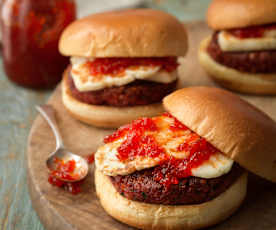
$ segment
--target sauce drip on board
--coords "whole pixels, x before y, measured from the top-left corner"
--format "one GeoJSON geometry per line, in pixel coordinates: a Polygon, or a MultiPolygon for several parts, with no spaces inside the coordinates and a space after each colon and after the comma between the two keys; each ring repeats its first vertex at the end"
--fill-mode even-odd
{"type": "Polygon", "coordinates": [[[69,59],[61,55],[58,50],[58,44],[61,33],[65,27],[75,20],[76,16],[76,9],[74,0],[12,0],[3,2],[1,17],[1,25],[3,48],[3,61],[5,71],[10,80],[25,87],[38,88],[48,88],[54,86],[60,81],[64,70],[69,63],[69,59]]]}
{"type": "MultiPolygon", "coordinates": [[[[77,179],[75,178],[79,175],[73,175],[75,169],[76,163],[74,160],[69,161],[65,163],[61,160],[60,159],[56,159],[58,162],[58,168],[55,170],[49,173],[48,180],[49,183],[54,186],[62,188],[66,191],[67,191],[74,195],[78,194],[82,191],[81,188],[85,180],[85,179],[79,181],[73,182],[66,182],[62,180],[58,179],[61,178],[68,180],[77,179]]],[[[89,165],[94,163],[94,153],[93,153],[86,156],[85,157],[89,165]]]]}
{"type": "Polygon", "coordinates": [[[159,66],[164,70],[168,72],[172,72],[172,71],[176,70],[177,66],[178,66],[177,59],[176,57],[165,57],[159,58],[155,57],[157,58],[96,58],[95,60],[87,62],[86,64],[89,65],[90,71],[92,76],[105,75],[109,75],[114,76],[124,72],[127,68],[131,67],[135,68],[141,66],[146,66],[155,67],[159,66]]]}
{"type": "Polygon", "coordinates": [[[154,177],[157,182],[168,187],[173,184],[178,184],[180,179],[192,176],[192,169],[200,166],[214,154],[220,152],[204,139],[192,131],[174,117],[168,113],[161,115],[163,116],[152,118],[144,118],[133,121],[131,124],[118,129],[118,131],[108,136],[104,140],[105,143],[113,142],[123,137],[124,139],[120,146],[117,149],[117,158],[121,161],[126,161],[134,159],[136,157],[160,158],[159,165],[155,167],[154,173],[154,177]],[[184,142],[177,146],[177,150],[180,152],[185,152],[189,154],[185,159],[177,158],[171,155],[166,154],[166,150],[162,147],[154,137],[154,133],[159,131],[160,122],[169,123],[169,130],[177,135],[177,132],[183,132],[187,131],[186,135],[188,135],[184,142]],[[170,122],[164,117],[170,118],[170,122]]]}
{"type": "Polygon", "coordinates": [[[259,38],[263,37],[265,32],[271,30],[275,30],[276,28],[276,24],[271,24],[267,25],[264,25],[248,27],[245,28],[235,29],[228,30],[228,32],[232,34],[234,36],[242,39],[253,38],[259,38]]]}

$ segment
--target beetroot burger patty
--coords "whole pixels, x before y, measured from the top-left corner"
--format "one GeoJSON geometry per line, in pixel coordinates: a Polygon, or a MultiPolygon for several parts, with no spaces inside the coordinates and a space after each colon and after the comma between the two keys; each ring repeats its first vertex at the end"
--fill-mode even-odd
{"type": "Polygon", "coordinates": [[[211,200],[218,196],[229,188],[235,181],[235,180],[241,176],[243,169],[238,164],[234,164],[230,172],[220,177],[211,179],[206,179],[195,177],[188,177],[183,179],[177,184],[173,184],[168,187],[156,181],[155,178],[156,172],[164,169],[158,166],[133,173],[129,175],[110,177],[111,182],[120,194],[128,199],[141,202],[156,204],[177,205],[200,204],[211,200]]]}
{"type": "Polygon", "coordinates": [[[147,81],[137,80],[133,82],[123,86],[107,88],[100,90],[85,92],[81,92],[76,88],[73,80],[70,74],[67,78],[68,85],[70,89],[72,96],[82,102],[87,104],[98,105],[105,105],[121,107],[128,106],[142,105],[146,105],[161,102],[164,97],[174,91],[176,88],[177,81],[170,83],[166,84],[147,81]]]}
{"type": "Polygon", "coordinates": [[[212,39],[207,49],[207,51],[212,58],[217,62],[225,66],[238,70],[242,72],[253,73],[276,73],[276,51],[272,50],[268,51],[252,51],[248,52],[244,51],[240,52],[226,52],[222,51],[218,43],[218,32],[215,32],[212,37],[212,39]]]}

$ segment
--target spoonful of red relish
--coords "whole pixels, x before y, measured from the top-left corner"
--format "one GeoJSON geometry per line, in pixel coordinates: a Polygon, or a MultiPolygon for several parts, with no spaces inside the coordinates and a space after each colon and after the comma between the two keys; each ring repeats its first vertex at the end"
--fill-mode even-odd
{"type": "Polygon", "coordinates": [[[36,108],[39,112],[45,119],[53,130],[56,140],[56,147],[55,151],[50,154],[46,162],[47,167],[51,172],[51,176],[52,176],[62,181],[69,182],[74,182],[79,181],[83,179],[87,176],[89,167],[87,160],[82,157],[67,150],[64,146],[57,124],[55,118],[54,110],[52,106],[48,105],[44,105],[42,106],[37,106],[36,108]]]}

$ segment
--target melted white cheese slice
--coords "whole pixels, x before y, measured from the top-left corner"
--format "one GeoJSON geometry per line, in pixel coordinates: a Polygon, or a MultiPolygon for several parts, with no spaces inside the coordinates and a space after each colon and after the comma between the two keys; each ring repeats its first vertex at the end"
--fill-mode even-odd
{"type": "Polygon", "coordinates": [[[86,65],[87,61],[93,61],[92,57],[90,59],[79,57],[72,57],[71,60],[72,67],[71,74],[76,87],[80,92],[100,90],[108,87],[125,85],[134,81],[137,79],[150,81],[162,83],[169,83],[175,81],[177,77],[176,71],[170,73],[163,70],[160,71],[160,67],[141,66],[133,68],[127,68],[124,73],[120,74],[117,76],[106,75],[96,76],[92,76],[89,69],[89,65],[86,65]]]}
{"type": "Polygon", "coordinates": [[[241,39],[237,37],[226,31],[223,31],[219,32],[218,37],[218,41],[220,48],[224,51],[249,51],[268,50],[272,50],[276,49],[276,30],[270,30],[265,32],[264,36],[260,38],[245,38],[241,39]]]}
{"type": "MultiPolygon", "coordinates": [[[[121,175],[127,175],[140,170],[153,167],[158,165],[162,159],[161,157],[156,157],[154,158],[145,156],[145,157],[138,156],[130,160],[120,161],[117,157],[118,153],[117,148],[123,143],[127,136],[125,135],[113,142],[105,144],[98,149],[95,155],[95,162],[97,169],[101,171],[106,175],[112,176],[121,175]]],[[[165,149],[167,155],[180,159],[184,159],[189,156],[189,152],[181,151],[178,150],[178,146],[193,135],[198,139],[200,138],[197,134],[193,134],[190,130],[173,131],[169,129],[169,125],[173,122],[173,119],[166,116],[162,116],[153,118],[157,123],[159,130],[157,131],[146,132],[145,135],[152,135],[160,146],[165,149]]],[[[201,178],[215,178],[227,173],[232,169],[233,161],[221,153],[217,152],[201,165],[198,167],[192,169],[192,175],[201,178]]]]}
{"type": "Polygon", "coordinates": [[[234,161],[228,158],[224,155],[219,153],[216,154],[211,156],[208,161],[204,162],[203,164],[198,167],[192,170],[193,177],[194,176],[202,178],[213,178],[218,177],[229,172],[234,162],[234,161]]]}

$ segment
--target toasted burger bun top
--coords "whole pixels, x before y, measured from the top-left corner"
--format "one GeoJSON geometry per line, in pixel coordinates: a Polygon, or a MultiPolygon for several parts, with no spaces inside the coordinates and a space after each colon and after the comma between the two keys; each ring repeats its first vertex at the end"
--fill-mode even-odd
{"type": "Polygon", "coordinates": [[[76,21],[69,25],[62,34],[59,44],[59,49],[62,54],[66,56],[103,57],[153,57],[176,56],[185,56],[187,49],[187,35],[183,24],[174,17],[162,11],[147,9],[137,9],[131,10],[114,11],[95,14],[76,21]]]}
{"type": "Polygon", "coordinates": [[[164,98],[164,105],[167,110],[184,124],[192,130],[209,141],[213,145],[229,157],[237,162],[242,166],[250,171],[276,183],[276,123],[262,112],[253,106],[241,99],[237,96],[227,91],[221,89],[208,87],[192,87],[179,90],[164,98]]]}
{"type": "Polygon", "coordinates": [[[209,7],[207,14],[207,22],[210,27],[216,30],[228,29],[235,28],[240,28],[257,25],[270,24],[276,22],[276,0],[213,0],[209,7]]]}

